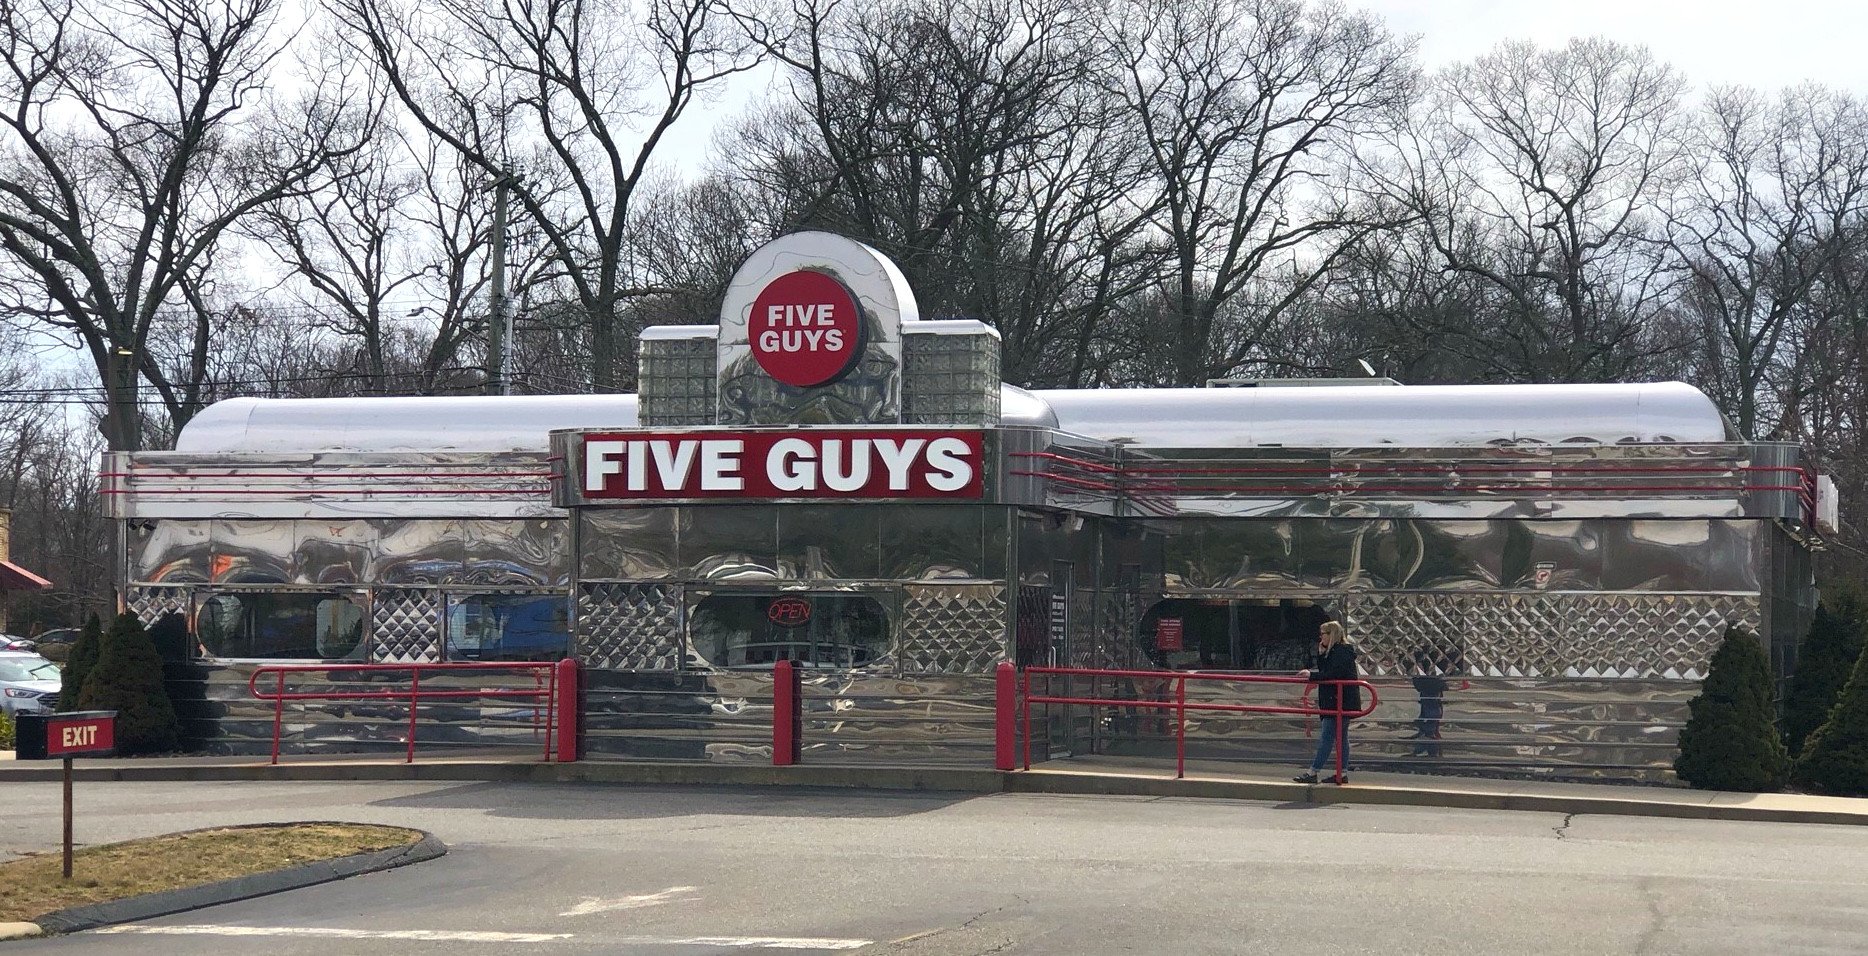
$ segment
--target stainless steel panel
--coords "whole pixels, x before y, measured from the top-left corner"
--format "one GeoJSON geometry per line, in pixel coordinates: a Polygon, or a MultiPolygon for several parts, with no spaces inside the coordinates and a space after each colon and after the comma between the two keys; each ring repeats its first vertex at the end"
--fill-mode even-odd
{"type": "Polygon", "coordinates": [[[129,534],[130,581],[155,583],[206,582],[211,578],[211,521],[182,519],[132,523],[129,534]]]}
{"type": "Polygon", "coordinates": [[[888,506],[852,505],[799,505],[787,506],[777,512],[777,560],[779,577],[792,580],[869,580],[883,577],[881,550],[881,520],[888,506]]]}
{"type": "Polygon", "coordinates": [[[294,583],[316,585],[368,583],[373,554],[378,550],[380,525],[364,520],[327,520],[299,519],[293,522],[294,545],[289,567],[290,580],[294,583]]]}
{"type": "Polygon", "coordinates": [[[373,661],[385,663],[433,662],[440,659],[442,597],[440,591],[431,589],[392,588],[375,590],[373,597],[371,656],[373,661]]]}
{"type": "Polygon", "coordinates": [[[665,578],[675,575],[679,568],[677,549],[677,520],[680,510],[672,506],[622,509],[582,508],[574,510],[575,520],[582,522],[579,541],[579,577],[583,579],[613,579],[636,580],[665,578]]]}
{"type": "Polygon", "coordinates": [[[881,577],[893,580],[981,579],[988,578],[988,569],[998,564],[987,560],[985,535],[986,507],[973,505],[899,505],[883,509],[880,515],[881,577]]]}
{"type": "Polygon", "coordinates": [[[671,583],[639,583],[603,582],[581,584],[578,589],[575,645],[578,659],[587,667],[607,670],[666,671],[680,668],[683,629],[680,587],[671,583]]]}
{"type": "Polygon", "coordinates": [[[935,585],[913,584],[904,585],[897,670],[904,675],[989,674],[1000,660],[1009,659],[1012,653],[1010,612],[1004,584],[966,585],[935,585]]]}
{"type": "Polygon", "coordinates": [[[422,585],[437,584],[459,574],[465,563],[465,546],[461,538],[461,525],[457,522],[445,519],[374,519],[377,543],[368,572],[368,580],[377,584],[399,584],[422,585]]]}
{"type": "MultiPolygon", "coordinates": [[[[1372,769],[1590,780],[1611,779],[1669,782],[1678,731],[1688,717],[1687,702],[1699,688],[1689,681],[1470,678],[1449,682],[1441,717],[1430,725],[1438,738],[1408,739],[1425,725],[1419,690],[1408,678],[1376,678],[1381,703],[1370,717],[1354,722],[1351,733],[1356,766],[1372,769]]],[[[1314,750],[1316,723],[1299,718],[1207,713],[1189,718],[1186,747],[1191,758],[1296,765],[1314,750]]],[[[1174,724],[1134,708],[1099,708],[1094,712],[1099,752],[1171,759],[1174,751],[1174,724]]],[[[1297,704],[1301,699],[1294,689],[1202,684],[1190,685],[1189,698],[1225,703],[1297,704]]],[[[1166,685],[1137,681],[1100,688],[1115,697],[1158,695],[1166,685]]],[[[1079,746],[1090,744],[1086,721],[1079,746]]]]}
{"type": "Polygon", "coordinates": [[[493,586],[561,586],[569,583],[570,575],[569,522],[563,519],[490,519],[460,521],[455,532],[462,543],[463,567],[446,577],[448,583],[493,586]]]}
{"type": "Polygon", "coordinates": [[[677,549],[682,575],[690,579],[717,580],[774,579],[777,575],[777,526],[779,505],[701,505],[680,507],[677,519],[677,549]]]}
{"type": "Polygon", "coordinates": [[[283,583],[289,581],[296,529],[292,520],[218,520],[211,523],[211,580],[217,583],[283,583]]]}

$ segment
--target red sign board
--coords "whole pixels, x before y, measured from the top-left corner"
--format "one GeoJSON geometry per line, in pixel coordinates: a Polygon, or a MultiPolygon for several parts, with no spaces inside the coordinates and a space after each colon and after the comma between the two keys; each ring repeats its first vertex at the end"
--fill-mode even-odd
{"type": "Polygon", "coordinates": [[[799,387],[812,387],[831,383],[847,374],[861,354],[863,322],[860,309],[852,293],[836,278],[817,271],[795,271],[772,279],[755,298],[749,319],[748,334],[752,352],[759,365],[777,381],[799,387]]]}
{"type": "Polygon", "coordinates": [[[19,759],[45,759],[107,754],[115,749],[115,711],[86,711],[44,715],[19,715],[16,724],[16,754],[19,759]]]}
{"type": "Polygon", "coordinates": [[[114,738],[115,716],[63,717],[53,716],[47,723],[47,753],[49,757],[74,756],[108,752],[115,749],[114,738]]]}
{"type": "Polygon", "coordinates": [[[1184,651],[1184,621],[1178,618],[1162,618],[1157,621],[1155,635],[1157,651],[1184,651]]]}
{"type": "Polygon", "coordinates": [[[917,429],[792,430],[590,434],[581,437],[581,480],[583,498],[595,500],[664,499],[976,499],[983,496],[983,443],[980,431],[917,429]]]}
{"type": "Polygon", "coordinates": [[[767,610],[768,620],[779,627],[799,627],[809,622],[813,609],[808,601],[798,598],[778,598],[769,604],[767,610]]]}

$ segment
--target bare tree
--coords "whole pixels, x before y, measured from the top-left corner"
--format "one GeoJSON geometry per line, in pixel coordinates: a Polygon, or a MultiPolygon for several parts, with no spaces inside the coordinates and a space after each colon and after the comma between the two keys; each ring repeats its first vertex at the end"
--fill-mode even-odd
{"type": "Polygon", "coordinates": [[[973,316],[995,324],[1003,336],[1005,377],[1021,384],[1081,384],[1093,374],[1105,318],[1152,273],[1141,267],[1145,165],[1139,161],[1139,140],[1097,74],[1109,66],[1100,38],[1101,7],[1078,3],[1037,3],[1030,0],[910,0],[876,7],[832,2],[799,4],[795,36],[779,53],[791,80],[731,141],[728,176],[749,184],[757,207],[779,211],[767,229],[824,228],[856,236],[892,255],[917,288],[924,314],[973,316]]]}
{"type": "Polygon", "coordinates": [[[1406,103],[1413,76],[1410,44],[1393,38],[1378,20],[1331,3],[1308,5],[1292,0],[1236,0],[1224,3],[1161,6],[1142,2],[1117,4],[1107,37],[1118,65],[1112,81],[1142,135],[1157,201],[1153,225],[1172,253],[1157,299],[1158,319],[1137,326],[1145,341],[1163,344],[1158,375],[1180,384],[1200,384],[1209,376],[1227,373],[1254,357],[1267,330],[1321,279],[1351,242],[1395,222],[1351,174],[1349,152],[1353,139],[1381,128],[1406,103]]]}
{"type": "Polygon", "coordinates": [[[267,87],[280,63],[281,46],[271,35],[277,0],[112,0],[84,5],[67,0],[3,0],[0,4],[0,152],[0,251],[4,301],[15,313],[73,333],[94,361],[112,402],[104,427],[112,449],[139,448],[140,381],[148,379],[175,425],[185,421],[196,408],[182,384],[170,380],[145,347],[152,323],[167,309],[185,307],[206,281],[211,260],[232,224],[266,203],[298,191],[332,158],[354,149],[357,131],[342,107],[350,92],[340,76],[327,77],[308,96],[306,107],[289,112],[268,109],[267,87]]]}
{"type": "Polygon", "coordinates": [[[1807,348],[1813,326],[1834,320],[1813,294],[1848,252],[1853,229],[1868,213],[1868,112],[1854,97],[1808,86],[1788,90],[1775,102],[1750,89],[1721,89],[1712,92],[1693,137],[1694,167],[1668,217],[1671,242],[1688,279],[1681,307],[1699,320],[1703,334],[1696,379],[1732,417],[1740,432],[1751,437],[1775,437],[1816,381],[1809,366],[1823,357],[1807,348]]]}
{"type": "MultiPolygon", "coordinates": [[[[366,392],[433,391],[471,339],[482,337],[487,327],[486,297],[494,216],[492,190],[476,168],[459,162],[453,153],[426,135],[408,137],[387,128],[366,148],[320,175],[307,191],[267,205],[246,230],[267,245],[291,273],[287,282],[309,323],[325,324],[356,344],[366,392]],[[421,337],[422,355],[413,380],[398,376],[397,335],[421,337]]],[[[510,271],[523,278],[529,271],[523,262],[510,271]]]]}
{"type": "Polygon", "coordinates": [[[649,291],[627,275],[625,251],[635,199],[664,140],[697,99],[761,61],[764,24],[719,0],[499,0],[490,4],[453,0],[419,4],[388,0],[331,0],[358,49],[374,63],[414,119],[491,182],[507,181],[519,206],[539,231],[552,271],[589,325],[595,385],[605,391],[633,384],[633,354],[621,346],[631,330],[624,327],[622,304],[649,291]]]}
{"type": "Polygon", "coordinates": [[[1633,373],[1674,343],[1656,335],[1672,288],[1661,246],[1660,204],[1684,168],[1683,79],[1644,50],[1593,37],[1548,50],[1526,43],[1506,43],[1492,53],[1444,71],[1418,118],[1417,135],[1402,145],[1409,170],[1403,198],[1423,218],[1447,268],[1479,277],[1503,294],[1505,302],[1470,332],[1517,378],[1540,380],[1614,379],[1633,373]]]}

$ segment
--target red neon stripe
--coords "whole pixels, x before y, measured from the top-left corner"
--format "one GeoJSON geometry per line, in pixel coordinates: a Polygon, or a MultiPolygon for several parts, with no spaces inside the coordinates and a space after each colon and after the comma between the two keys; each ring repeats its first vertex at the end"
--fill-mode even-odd
{"type": "Polygon", "coordinates": [[[549,489],[352,489],[335,488],[293,489],[192,488],[188,489],[103,489],[99,494],[131,496],[170,495],[228,495],[232,496],[297,495],[312,497],[351,496],[502,495],[549,496],[549,489]]]}

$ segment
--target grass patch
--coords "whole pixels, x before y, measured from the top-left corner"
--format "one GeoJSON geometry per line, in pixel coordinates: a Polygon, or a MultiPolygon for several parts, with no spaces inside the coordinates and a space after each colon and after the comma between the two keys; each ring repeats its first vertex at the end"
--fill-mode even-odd
{"type": "Polygon", "coordinates": [[[329,823],[304,823],[203,830],[78,849],[74,855],[73,879],[61,880],[61,852],[43,853],[0,864],[0,922],[25,921],[64,908],[112,901],[145,894],[190,887],[317,861],[412,844],[422,839],[420,832],[394,827],[329,823]]]}

